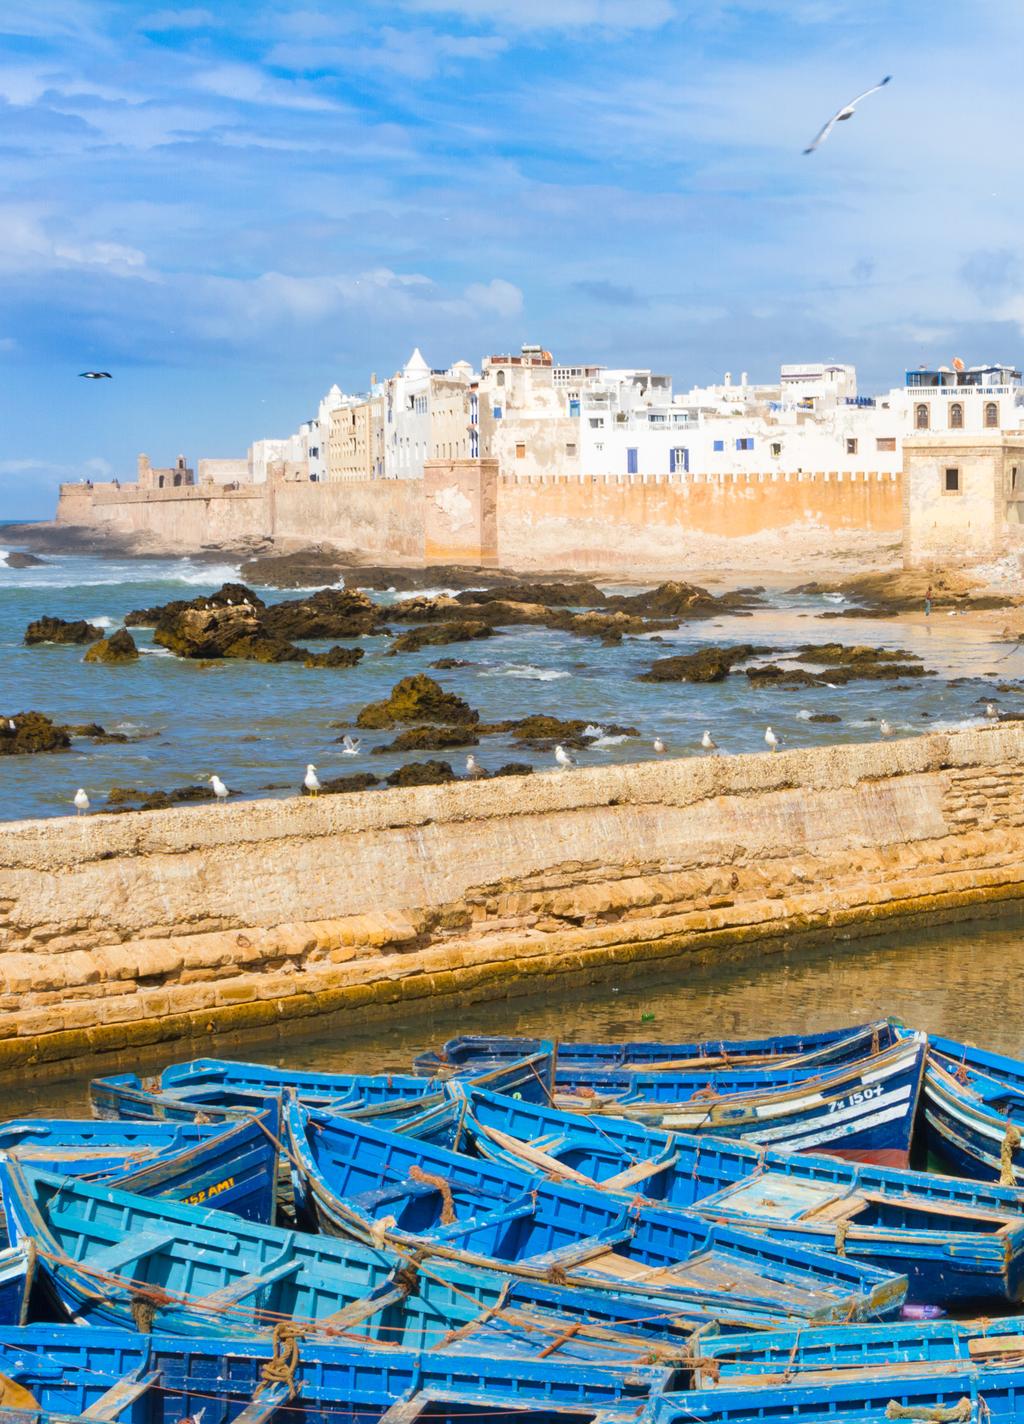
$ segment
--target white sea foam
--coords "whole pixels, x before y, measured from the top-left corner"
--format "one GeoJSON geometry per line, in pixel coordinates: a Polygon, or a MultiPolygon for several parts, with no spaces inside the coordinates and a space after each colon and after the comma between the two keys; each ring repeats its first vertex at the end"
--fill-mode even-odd
{"type": "Polygon", "coordinates": [[[584,729],[582,735],[589,738],[599,738],[605,736],[605,730],[601,725],[590,723],[584,729]]]}
{"type": "Polygon", "coordinates": [[[799,720],[810,721],[813,714],[809,709],[802,709],[795,714],[799,720]]]}
{"type": "Polygon", "coordinates": [[[170,575],[172,580],[191,585],[221,585],[228,582],[238,582],[242,579],[240,566],[227,564],[196,564],[189,560],[184,560],[180,566],[172,571],[170,575]]]}
{"type": "Polygon", "coordinates": [[[571,673],[565,670],[540,668],[529,664],[522,665],[512,664],[482,671],[478,676],[485,677],[509,677],[521,680],[527,680],[547,682],[569,678],[571,673]]]}
{"type": "Polygon", "coordinates": [[[170,650],[162,647],[156,647],[140,646],[138,650],[140,654],[149,656],[169,658],[175,656],[170,650]]]}
{"type": "Polygon", "coordinates": [[[593,749],[610,748],[620,745],[629,739],[622,733],[621,735],[603,735],[599,737],[590,744],[593,749]]]}
{"type": "Polygon", "coordinates": [[[838,592],[827,592],[822,594],[822,598],[827,601],[838,604],[847,602],[845,595],[838,592]]]}
{"type": "Polygon", "coordinates": [[[115,626],[115,620],[106,615],[101,615],[97,616],[89,616],[84,620],[99,628],[110,628],[115,626]]]}

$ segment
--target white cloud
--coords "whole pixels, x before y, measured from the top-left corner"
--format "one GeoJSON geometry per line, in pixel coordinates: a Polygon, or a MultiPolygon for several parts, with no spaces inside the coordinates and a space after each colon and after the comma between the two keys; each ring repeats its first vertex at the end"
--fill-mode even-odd
{"type": "Polygon", "coordinates": [[[404,0],[404,8],[411,13],[456,15],[478,22],[484,19],[497,30],[536,30],[590,27],[618,31],[649,30],[658,28],[672,20],[676,12],[673,0],[514,0],[501,7],[482,7],[478,0],[404,0]]]}
{"type": "Polygon", "coordinates": [[[485,284],[472,284],[466,288],[465,295],[468,301],[476,307],[505,318],[511,318],[519,315],[523,309],[523,294],[520,288],[503,279],[496,278],[485,284]]]}
{"type": "Polygon", "coordinates": [[[316,93],[312,86],[301,82],[272,75],[257,66],[238,63],[224,63],[201,71],[194,76],[193,83],[197,87],[220,97],[244,103],[271,105],[290,109],[323,112],[335,110],[342,107],[326,96],[316,93]]]}
{"type": "Polygon", "coordinates": [[[153,280],[153,274],[147,271],[145,254],[138,249],[119,243],[91,240],[67,241],[68,225],[39,204],[0,204],[0,229],[4,234],[4,241],[0,248],[0,273],[12,274],[80,269],[104,269],[114,275],[129,275],[153,280]]]}

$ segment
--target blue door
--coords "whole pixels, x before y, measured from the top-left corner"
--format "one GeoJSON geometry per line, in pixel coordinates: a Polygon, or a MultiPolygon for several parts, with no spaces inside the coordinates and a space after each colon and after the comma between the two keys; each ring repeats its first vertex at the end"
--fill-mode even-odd
{"type": "Polygon", "coordinates": [[[638,448],[627,448],[627,473],[634,474],[638,472],[638,448]]]}

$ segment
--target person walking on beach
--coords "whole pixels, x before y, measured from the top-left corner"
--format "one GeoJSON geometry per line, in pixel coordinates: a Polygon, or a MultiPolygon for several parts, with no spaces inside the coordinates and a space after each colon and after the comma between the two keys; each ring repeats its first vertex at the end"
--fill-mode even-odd
{"type": "Polygon", "coordinates": [[[929,584],[926,590],[924,600],[924,607],[925,617],[930,616],[933,596],[933,590],[931,585],[929,584]]]}

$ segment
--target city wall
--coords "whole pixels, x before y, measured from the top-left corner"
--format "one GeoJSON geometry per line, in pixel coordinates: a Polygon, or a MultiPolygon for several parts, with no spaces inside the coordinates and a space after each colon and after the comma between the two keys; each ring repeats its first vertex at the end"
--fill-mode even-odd
{"type": "Polygon", "coordinates": [[[284,545],[304,545],[328,543],[375,558],[422,559],[424,539],[424,494],[421,480],[362,480],[320,484],[300,480],[266,485],[271,508],[269,523],[271,537],[284,545]]]}
{"type": "Polygon", "coordinates": [[[428,1000],[500,997],[650,966],[684,975],[694,960],[766,953],[838,934],[848,937],[993,911],[1024,896],[1024,725],[1009,724],[970,732],[761,755],[683,759],[424,788],[10,824],[0,827],[0,1072],[188,1039],[202,1048],[217,1031],[267,1027],[337,1011],[358,1017],[414,1010],[428,1000]]]}

